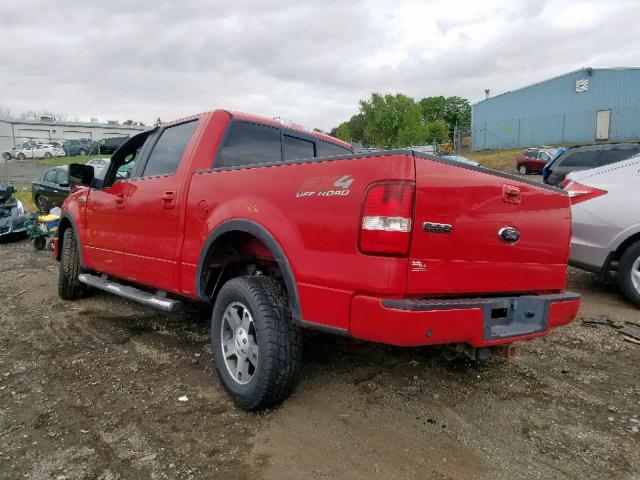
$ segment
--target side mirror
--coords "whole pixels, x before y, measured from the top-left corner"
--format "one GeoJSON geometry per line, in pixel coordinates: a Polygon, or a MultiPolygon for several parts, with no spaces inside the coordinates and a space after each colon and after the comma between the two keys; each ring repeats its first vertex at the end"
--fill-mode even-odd
{"type": "Polygon", "coordinates": [[[69,185],[79,185],[90,186],[94,178],[94,167],[90,165],[71,163],[68,168],[69,168],[69,185]]]}

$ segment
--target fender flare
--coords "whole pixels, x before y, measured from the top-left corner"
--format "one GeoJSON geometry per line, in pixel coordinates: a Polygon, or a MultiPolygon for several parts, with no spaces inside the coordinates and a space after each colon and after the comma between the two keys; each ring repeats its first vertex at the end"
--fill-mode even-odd
{"type": "MultiPolygon", "coordinates": [[[[73,232],[78,248],[79,257],[80,265],[84,268],[83,254],[79,237],[77,225],[71,214],[68,212],[63,212],[60,218],[60,225],[65,221],[69,222],[73,232]]],[[[57,260],[60,260],[61,254],[61,249],[59,246],[57,260]]],[[[58,237],[60,241],[62,240],[60,228],[58,231],[58,237]]]]}
{"type": "Polygon", "coordinates": [[[265,244],[272,253],[280,269],[291,304],[294,321],[299,324],[303,324],[296,282],[289,261],[280,245],[271,233],[259,224],[250,220],[240,219],[227,220],[221,224],[210,233],[202,247],[198,261],[195,283],[195,290],[199,298],[207,303],[210,299],[206,297],[201,280],[203,276],[204,263],[211,247],[218,238],[227,233],[234,231],[244,232],[253,235],[265,244]]]}

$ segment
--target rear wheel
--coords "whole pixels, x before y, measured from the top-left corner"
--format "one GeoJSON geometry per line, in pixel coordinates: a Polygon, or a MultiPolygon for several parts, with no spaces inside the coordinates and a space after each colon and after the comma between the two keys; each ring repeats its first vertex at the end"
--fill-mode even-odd
{"type": "Polygon", "coordinates": [[[529,173],[529,171],[527,166],[523,164],[522,164],[518,167],[518,171],[521,175],[525,175],[529,173]]]}
{"type": "Polygon", "coordinates": [[[20,160],[25,160],[26,158],[26,156],[22,153],[20,153],[17,155],[17,159],[20,160]]]}
{"type": "Polygon", "coordinates": [[[82,156],[86,156],[87,153],[86,150],[82,149],[79,150],[79,155],[82,156]]]}
{"type": "Polygon", "coordinates": [[[286,398],[295,387],[300,359],[300,348],[301,338],[299,328],[294,324],[288,299],[281,285],[270,277],[255,276],[251,277],[239,277],[229,280],[220,290],[213,309],[211,335],[214,364],[221,382],[236,404],[244,409],[255,410],[273,405],[286,398]]]}
{"type": "Polygon", "coordinates": [[[628,300],[640,306],[640,242],[636,242],[627,248],[620,260],[617,276],[622,292],[628,300]]]}
{"type": "Polygon", "coordinates": [[[46,152],[45,151],[44,156],[46,159],[50,159],[52,156],[50,152],[46,152]]]}
{"type": "Polygon", "coordinates": [[[61,251],[61,256],[59,266],[58,292],[60,297],[66,300],[74,300],[79,298],[86,292],[86,286],[79,281],[78,277],[81,272],[81,268],[79,250],[79,246],[77,242],[72,228],[67,228],[64,232],[62,240],[61,251]]]}

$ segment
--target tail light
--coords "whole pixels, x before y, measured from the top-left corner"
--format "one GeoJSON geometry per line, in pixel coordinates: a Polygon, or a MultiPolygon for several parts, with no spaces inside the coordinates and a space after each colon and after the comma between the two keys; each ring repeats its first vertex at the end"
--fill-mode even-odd
{"type": "Polygon", "coordinates": [[[569,195],[571,204],[573,205],[604,195],[608,193],[607,191],[584,185],[577,182],[570,182],[563,186],[569,195]]]}
{"type": "Polygon", "coordinates": [[[392,182],[372,185],[366,192],[363,204],[359,245],[360,250],[366,253],[396,255],[407,255],[411,236],[415,188],[414,184],[403,182],[392,182]]]}

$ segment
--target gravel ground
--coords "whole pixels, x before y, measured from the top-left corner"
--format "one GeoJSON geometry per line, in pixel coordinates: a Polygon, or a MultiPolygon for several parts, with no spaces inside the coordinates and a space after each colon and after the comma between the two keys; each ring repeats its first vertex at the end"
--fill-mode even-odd
{"type": "Polygon", "coordinates": [[[584,295],[581,318],[609,318],[614,325],[587,326],[579,320],[545,338],[521,344],[515,361],[445,363],[436,349],[400,349],[321,335],[307,337],[302,379],[294,395],[278,408],[253,415],[234,408],[212,372],[206,311],[193,308],[181,316],[169,316],[100,292],[78,302],[62,302],[56,295],[57,265],[46,252],[34,252],[26,241],[0,245],[0,479],[187,479],[191,478],[262,479],[516,479],[640,479],[640,346],[624,340],[617,330],[628,321],[640,324],[640,310],[624,302],[614,284],[602,284],[586,273],[571,269],[569,288],[584,295]]]}

